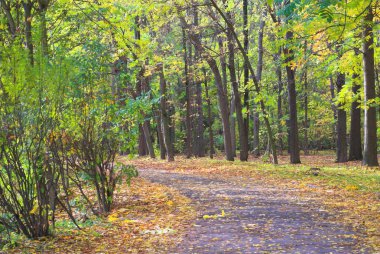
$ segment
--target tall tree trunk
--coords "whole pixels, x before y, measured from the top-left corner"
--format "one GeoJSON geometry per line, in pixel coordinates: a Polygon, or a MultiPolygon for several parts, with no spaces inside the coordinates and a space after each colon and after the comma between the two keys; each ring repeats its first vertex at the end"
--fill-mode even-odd
{"type": "MultiPolygon", "coordinates": [[[[292,49],[285,47],[284,52],[286,59],[285,61],[286,65],[288,93],[289,107],[289,141],[290,163],[295,164],[300,163],[300,157],[298,133],[297,114],[296,88],[295,81],[295,71],[291,65],[291,64],[294,59],[294,54],[292,49]]],[[[290,42],[293,38],[293,32],[289,31],[286,34],[286,40],[290,42]]]]}
{"type": "MultiPolygon", "coordinates": [[[[224,41],[225,43],[225,38],[222,36],[218,36],[218,41],[220,52],[220,57],[219,57],[221,65],[222,79],[223,84],[224,92],[227,96],[227,101],[228,99],[227,86],[227,68],[226,53],[225,46],[224,41]]],[[[230,114],[231,136],[232,152],[234,157],[236,157],[236,136],[235,119],[234,115],[236,110],[235,105],[235,98],[233,98],[233,93],[232,91],[231,97],[229,114],[230,114]]]]}
{"type": "MultiPolygon", "coordinates": [[[[261,82],[263,66],[263,35],[265,24],[265,20],[264,22],[263,17],[261,17],[259,28],[258,39],[258,60],[257,69],[256,74],[257,72],[257,78],[258,82],[261,82]]],[[[259,136],[260,130],[260,120],[258,111],[257,107],[253,107],[255,112],[254,112],[253,133],[253,152],[256,157],[260,156],[260,140],[259,136]]]]}
{"type": "Polygon", "coordinates": [[[235,96],[233,91],[231,92],[230,105],[230,116],[231,134],[231,138],[232,146],[233,156],[236,157],[236,142],[237,144],[236,137],[236,109],[235,96]]]}
{"type": "Polygon", "coordinates": [[[200,157],[204,157],[205,155],[205,151],[204,142],[205,144],[204,137],[204,121],[203,108],[202,87],[202,83],[199,81],[197,81],[196,86],[196,92],[197,112],[197,142],[198,146],[197,151],[197,156],[200,157]]]}
{"type": "MultiPolygon", "coordinates": [[[[333,116],[335,123],[337,120],[337,109],[335,103],[334,104],[335,98],[335,92],[334,81],[332,76],[331,74],[329,78],[330,86],[331,101],[331,105],[333,112],[333,116]]],[[[336,144],[336,126],[334,123],[332,131],[333,132],[332,143],[335,144],[336,144]]]]}
{"type": "Polygon", "coordinates": [[[139,156],[144,156],[148,155],[147,147],[144,133],[142,127],[142,125],[140,125],[139,128],[139,137],[138,148],[138,152],[139,156]]]}
{"type": "Polygon", "coordinates": [[[46,15],[46,11],[50,2],[50,0],[38,0],[39,8],[40,25],[41,39],[41,48],[43,56],[48,56],[48,37],[47,32],[46,15]]]}
{"type": "MultiPolygon", "coordinates": [[[[336,162],[346,162],[347,160],[347,145],[346,138],[347,132],[346,128],[347,122],[346,111],[340,107],[344,106],[340,103],[338,104],[337,115],[337,138],[336,151],[337,159],[336,157],[336,162]]],[[[341,73],[338,73],[337,78],[336,85],[337,89],[337,93],[340,93],[345,83],[345,74],[341,73]]]]}
{"type": "MultiPolygon", "coordinates": [[[[249,137],[249,118],[250,120],[249,111],[250,113],[249,106],[249,91],[248,87],[249,75],[249,71],[248,64],[244,59],[244,88],[245,86],[244,95],[244,106],[246,109],[246,114],[242,117],[244,117],[244,125],[245,131],[249,137]]],[[[244,51],[247,55],[248,53],[249,42],[248,35],[248,30],[249,32],[248,23],[248,0],[243,0],[243,34],[244,38],[243,39],[244,51]]]]}
{"type": "Polygon", "coordinates": [[[260,151],[260,133],[259,135],[260,125],[258,109],[256,106],[253,106],[254,113],[253,114],[253,153],[255,157],[256,157],[260,156],[261,152],[260,151]]]}
{"type": "Polygon", "coordinates": [[[283,133],[282,127],[282,123],[281,123],[283,115],[282,104],[282,96],[283,88],[282,73],[281,62],[280,58],[281,54],[281,49],[280,49],[278,54],[275,55],[276,66],[277,86],[277,119],[278,133],[280,134],[278,138],[279,149],[281,155],[284,148],[282,136],[282,131],[283,133]]]}
{"type": "MultiPolygon", "coordinates": [[[[361,160],[363,159],[362,151],[361,130],[361,110],[359,107],[358,98],[357,98],[352,102],[351,106],[351,110],[350,133],[349,156],[348,160],[350,161],[361,160]]],[[[359,75],[355,74],[353,76],[354,83],[352,89],[352,91],[355,98],[359,95],[360,84],[359,86],[356,81],[359,75]]]]}
{"type": "Polygon", "coordinates": [[[174,155],[176,151],[174,145],[176,142],[176,138],[175,131],[176,129],[175,120],[171,117],[175,115],[175,106],[173,105],[169,105],[167,112],[168,112],[169,124],[169,129],[170,139],[172,143],[172,145],[171,143],[173,149],[173,153],[174,155]]]}
{"type": "Polygon", "coordinates": [[[163,137],[168,157],[168,161],[174,161],[174,150],[172,145],[173,143],[170,137],[169,128],[169,117],[167,111],[167,102],[166,98],[167,94],[166,87],[166,81],[164,75],[163,69],[163,65],[161,63],[158,68],[159,68],[160,86],[161,100],[160,100],[162,128],[163,132],[163,137]]]}
{"type": "Polygon", "coordinates": [[[188,57],[187,46],[186,33],[184,27],[182,30],[183,42],[184,56],[184,64],[185,80],[186,102],[186,157],[189,158],[192,156],[192,138],[191,119],[191,114],[192,116],[191,107],[191,93],[189,76],[188,63],[188,57]]]}
{"type": "Polygon", "coordinates": [[[9,31],[13,39],[16,35],[16,25],[13,16],[12,16],[10,4],[9,4],[4,0],[0,0],[0,3],[3,10],[6,16],[8,22],[9,30],[9,31]]]}
{"type": "Polygon", "coordinates": [[[160,152],[160,159],[165,160],[166,158],[166,151],[164,139],[163,130],[161,122],[161,111],[155,110],[155,116],[157,127],[157,136],[159,144],[160,152]]]}
{"type": "Polygon", "coordinates": [[[212,58],[208,58],[208,60],[207,60],[211,70],[213,71],[215,82],[217,88],[219,107],[221,115],[222,121],[224,141],[224,147],[226,159],[233,162],[234,158],[232,148],[231,135],[229,119],[229,114],[227,96],[224,92],[222,82],[222,78],[219,71],[216,61],[212,58]]]}
{"type": "Polygon", "coordinates": [[[155,158],[155,154],[153,145],[152,138],[150,134],[150,124],[149,120],[145,120],[142,126],[143,131],[145,138],[146,143],[150,157],[154,159],[155,158]]]}
{"type": "MultiPolygon", "coordinates": [[[[217,89],[218,99],[220,112],[222,120],[223,131],[224,143],[224,148],[226,159],[233,162],[234,159],[232,151],[231,135],[229,119],[229,113],[227,95],[224,90],[222,78],[217,63],[213,57],[208,54],[205,58],[213,73],[215,82],[217,89]]],[[[200,54],[207,54],[198,36],[194,35],[191,31],[188,35],[194,45],[200,54]]],[[[183,26],[189,27],[183,17],[180,17],[183,26]]]]}
{"type": "Polygon", "coordinates": [[[209,155],[211,159],[212,159],[215,152],[214,149],[214,139],[212,127],[213,123],[211,108],[211,101],[209,96],[208,81],[207,76],[205,68],[203,71],[204,75],[205,81],[204,80],[206,98],[207,106],[208,119],[209,131],[209,150],[210,148],[209,155]]]}
{"type": "MultiPolygon", "coordinates": [[[[225,43],[224,45],[225,38],[218,36],[218,42],[220,50],[220,57],[219,57],[221,65],[222,79],[224,92],[227,94],[227,67],[226,56],[225,43]]],[[[227,99],[228,101],[228,96],[227,99]]]]}
{"type": "MultiPolygon", "coordinates": [[[[244,48],[239,39],[236,33],[233,25],[226,15],[224,13],[219,7],[216,3],[215,0],[210,0],[210,1],[212,5],[217,11],[221,16],[226,23],[228,30],[232,33],[240,51],[244,58],[244,60],[247,64],[249,69],[256,93],[260,95],[260,88],[259,83],[255,74],[255,72],[249,60],[249,58],[247,54],[244,50],[244,48]]],[[[274,164],[278,164],[277,152],[276,151],[273,134],[270,122],[267,113],[265,104],[263,100],[264,99],[260,99],[259,104],[260,104],[263,115],[265,125],[268,133],[268,139],[270,148],[271,147],[273,158],[273,162],[274,164]]]]}
{"type": "MultiPolygon", "coordinates": [[[[230,76],[230,80],[232,85],[234,101],[236,109],[235,109],[238,126],[239,132],[240,154],[240,161],[248,161],[248,134],[244,126],[244,121],[242,111],[242,106],[238,83],[236,76],[235,63],[235,51],[234,53],[235,48],[234,39],[232,33],[229,31],[227,35],[228,40],[229,60],[229,64],[228,64],[230,76]]],[[[230,127],[235,128],[235,125],[230,127]]],[[[232,108],[231,111],[232,114],[232,108]]]]}
{"type": "Polygon", "coordinates": [[[364,87],[364,102],[365,106],[364,113],[364,151],[362,164],[366,166],[377,166],[379,165],[377,157],[377,136],[376,109],[375,104],[370,102],[376,97],[375,88],[375,76],[374,53],[374,40],[373,29],[374,23],[373,21],[374,17],[373,13],[372,6],[368,6],[368,12],[364,19],[363,44],[364,87]]]}
{"type": "MultiPolygon", "coordinates": [[[[244,59],[244,88],[245,86],[244,93],[244,106],[246,110],[246,114],[244,116],[243,114],[245,132],[249,135],[249,105],[249,91],[248,87],[249,75],[249,71],[248,64],[244,59]]],[[[244,47],[244,51],[247,55],[248,53],[248,48],[249,44],[248,35],[248,0],[243,0],[243,34],[244,38],[243,41],[244,47]]],[[[248,151],[249,149],[249,142],[248,144],[248,151]]]]}
{"type": "MultiPolygon", "coordinates": [[[[142,132],[144,135],[147,149],[151,158],[155,158],[155,154],[152,139],[150,132],[150,121],[146,119],[143,123],[142,126],[142,132]]],[[[143,63],[138,74],[136,89],[137,96],[139,96],[144,92],[148,92],[149,89],[147,77],[146,79],[145,74],[145,67],[143,63]]],[[[140,27],[140,23],[141,21],[139,16],[135,16],[135,24],[136,26],[134,31],[135,35],[135,40],[139,41],[141,38],[140,27]]],[[[142,113],[145,117],[145,112],[141,112],[142,113]]],[[[39,0],[42,1],[44,0],[39,0]]]]}
{"type": "MultiPolygon", "coordinates": [[[[203,106],[202,95],[202,82],[199,80],[198,75],[193,75],[195,80],[196,86],[196,103],[197,117],[196,126],[197,124],[196,133],[197,148],[196,155],[199,157],[204,157],[205,155],[204,138],[204,122],[203,109],[202,104],[203,106]]],[[[199,24],[197,7],[195,5],[194,10],[194,26],[197,28],[199,24]]],[[[195,48],[195,53],[194,58],[196,63],[199,61],[200,57],[200,53],[195,48]]],[[[199,39],[202,37],[198,34],[199,39]]]]}
{"type": "Polygon", "coordinates": [[[304,81],[304,143],[303,148],[304,150],[304,154],[307,155],[309,154],[308,145],[309,147],[308,132],[309,125],[308,112],[308,79],[307,74],[308,76],[307,67],[308,67],[306,62],[307,52],[307,41],[305,41],[304,46],[304,58],[305,62],[304,81]]]}

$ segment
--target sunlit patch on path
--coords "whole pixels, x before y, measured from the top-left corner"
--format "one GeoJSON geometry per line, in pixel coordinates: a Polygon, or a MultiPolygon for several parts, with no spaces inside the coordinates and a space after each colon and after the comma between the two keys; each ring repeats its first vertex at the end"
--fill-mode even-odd
{"type": "Polygon", "coordinates": [[[157,182],[179,190],[184,195],[192,199],[197,209],[197,219],[182,240],[172,251],[176,253],[372,253],[359,240],[362,235],[351,227],[337,221],[333,212],[325,210],[317,200],[297,197],[297,191],[290,189],[281,189],[274,186],[268,186],[262,183],[249,182],[237,179],[222,180],[196,175],[174,173],[163,170],[141,169],[141,176],[153,182],[157,182]]]}

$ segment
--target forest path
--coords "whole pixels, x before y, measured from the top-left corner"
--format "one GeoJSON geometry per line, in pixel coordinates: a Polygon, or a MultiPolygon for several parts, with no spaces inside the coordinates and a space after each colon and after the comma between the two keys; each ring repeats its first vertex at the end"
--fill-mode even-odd
{"type": "Polygon", "coordinates": [[[197,211],[197,218],[193,225],[188,230],[182,241],[173,249],[171,253],[309,253],[370,253],[359,240],[362,235],[349,226],[337,221],[335,212],[328,211],[316,200],[312,198],[301,198],[294,189],[284,189],[274,186],[269,186],[264,183],[248,181],[241,178],[232,179],[214,178],[182,173],[175,173],[165,170],[139,169],[140,175],[152,182],[163,184],[178,190],[184,195],[192,199],[197,211]]]}

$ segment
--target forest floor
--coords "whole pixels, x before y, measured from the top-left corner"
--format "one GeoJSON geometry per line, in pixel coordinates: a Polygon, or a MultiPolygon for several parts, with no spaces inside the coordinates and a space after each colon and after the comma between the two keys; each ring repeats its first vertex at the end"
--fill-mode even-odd
{"type": "Polygon", "coordinates": [[[113,209],[109,214],[101,218],[94,216],[90,216],[85,220],[79,220],[79,224],[82,229],[78,230],[62,211],[57,219],[56,227],[52,236],[35,240],[31,240],[16,234],[12,235],[11,244],[0,253],[49,253],[53,254],[68,253],[112,253],[116,254],[125,253],[170,253],[169,248],[180,242],[185,230],[195,219],[195,211],[190,204],[191,200],[182,195],[178,191],[160,184],[150,182],[140,177],[133,179],[129,187],[124,182],[116,191],[113,209]]]}
{"type": "Polygon", "coordinates": [[[177,157],[175,163],[145,158],[133,159],[126,159],[125,163],[133,164],[138,167],[143,178],[174,188],[191,200],[197,212],[195,221],[187,230],[182,242],[172,249],[173,252],[184,253],[217,253],[221,252],[240,253],[331,253],[378,253],[380,249],[380,169],[362,168],[358,162],[340,164],[334,163],[334,156],[328,155],[302,156],[303,165],[288,165],[286,156],[280,157],[280,165],[276,166],[264,163],[259,159],[250,158],[250,162],[227,162],[220,157],[215,159],[202,158],[192,159],[177,157]],[[317,166],[320,170],[309,170],[317,166]]]}
{"type": "Polygon", "coordinates": [[[120,157],[120,161],[126,164],[134,164],[139,170],[141,176],[133,180],[130,187],[124,182],[117,188],[113,210],[101,219],[91,216],[80,221],[81,230],[77,230],[71,221],[62,214],[57,220],[54,237],[44,238],[36,240],[28,240],[16,235],[12,235],[11,244],[5,253],[221,253],[380,253],[380,170],[364,168],[357,162],[342,164],[334,164],[334,156],[328,155],[301,156],[302,165],[289,165],[287,156],[280,156],[280,165],[276,166],[263,162],[261,158],[250,158],[249,162],[227,162],[221,156],[214,159],[204,158],[187,159],[177,155],[175,163],[157,159],[120,157]],[[320,170],[309,170],[317,166],[320,170]]]}

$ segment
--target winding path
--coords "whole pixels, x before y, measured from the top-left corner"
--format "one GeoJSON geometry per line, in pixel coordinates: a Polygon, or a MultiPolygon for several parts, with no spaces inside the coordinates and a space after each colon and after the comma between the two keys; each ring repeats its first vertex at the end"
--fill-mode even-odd
{"type": "Polygon", "coordinates": [[[239,178],[225,180],[190,174],[173,173],[169,171],[148,169],[140,169],[140,175],[150,181],[163,184],[178,190],[184,195],[192,199],[197,210],[198,217],[183,239],[172,252],[177,253],[308,253],[371,253],[359,240],[361,233],[337,221],[333,213],[325,210],[316,200],[298,197],[296,190],[288,189],[284,190],[275,186],[267,186],[262,183],[251,183],[239,178]]]}

